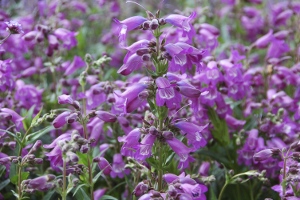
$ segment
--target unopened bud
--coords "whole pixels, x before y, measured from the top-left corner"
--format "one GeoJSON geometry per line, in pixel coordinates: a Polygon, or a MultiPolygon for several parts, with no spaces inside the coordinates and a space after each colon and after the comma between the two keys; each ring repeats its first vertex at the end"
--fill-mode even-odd
{"type": "Polygon", "coordinates": [[[150,28],[151,30],[155,30],[159,27],[159,23],[157,19],[153,19],[150,24],[150,28]]]}
{"type": "Polygon", "coordinates": [[[173,138],[174,138],[174,134],[170,131],[164,131],[162,134],[162,135],[165,139],[169,140],[173,138]]]}
{"type": "Polygon", "coordinates": [[[36,164],[42,164],[43,163],[43,159],[41,158],[35,158],[34,161],[36,164]]]}

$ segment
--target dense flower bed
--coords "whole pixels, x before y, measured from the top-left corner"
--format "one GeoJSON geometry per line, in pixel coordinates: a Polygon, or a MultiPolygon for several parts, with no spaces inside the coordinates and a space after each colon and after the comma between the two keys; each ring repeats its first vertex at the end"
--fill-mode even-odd
{"type": "Polygon", "coordinates": [[[70,0],[32,0],[14,1],[2,0],[0,7],[0,199],[68,199],[185,200],[241,200],[272,199],[293,200],[300,199],[299,171],[300,148],[300,2],[295,0],[196,0],[176,1],[70,0]]]}

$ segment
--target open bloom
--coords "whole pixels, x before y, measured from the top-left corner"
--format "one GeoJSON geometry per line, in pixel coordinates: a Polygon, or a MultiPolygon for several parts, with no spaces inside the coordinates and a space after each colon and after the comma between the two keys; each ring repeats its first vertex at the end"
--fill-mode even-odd
{"type": "Polygon", "coordinates": [[[181,97],[179,93],[174,88],[170,83],[168,79],[161,77],[160,77],[156,79],[156,84],[158,88],[156,94],[156,103],[158,106],[162,106],[166,104],[167,107],[171,109],[177,108],[180,107],[181,97]]]}
{"type": "MultiPolygon", "coordinates": [[[[168,16],[165,18],[165,22],[175,26],[184,30],[185,34],[187,34],[190,39],[193,35],[194,31],[192,24],[191,26],[191,21],[196,18],[196,12],[192,12],[190,16],[186,17],[186,16],[176,14],[172,14],[168,16]]],[[[183,36],[185,36],[184,34],[183,36]]]]}
{"type": "Polygon", "coordinates": [[[119,25],[120,29],[119,38],[119,42],[121,47],[125,47],[126,46],[126,42],[127,32],[132,30],[140,26],[143,22],[147,21],[147,19],[143,17],[139,16],[134,16],[129,18],[128,18],[122,21],[119,21],[119,20],[115,18],[114,21],[119,25]]]}
{"type": "Polygon", "coordinates": [[[204,129],[208,127],[208,123],[204,126],[199,126],[194,124],[190,122],[182,121],[179,122],[175,123],[174,126],[178,128],[184,133],[185,133],[188,140],[188,145],[192,144],[195,149],[199,149],[200,147],[204,147],[206,144],[207,143],[205,139],[202,135],[201,133],[204,129]]]}

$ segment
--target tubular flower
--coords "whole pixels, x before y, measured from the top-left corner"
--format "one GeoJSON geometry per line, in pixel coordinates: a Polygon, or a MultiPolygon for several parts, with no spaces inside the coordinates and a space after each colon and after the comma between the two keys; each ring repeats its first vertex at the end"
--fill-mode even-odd
{"type": "Polygon", "coordinates": [[[119,20],[115,18],[114,20],[118,25],[120,27],[119,38],[119,43],[122,48],[126,47],[126,42],[127,32],[132,30],[140,26],[143,22],[147,21],[147,19],[143,17],[139,16],[135,16],[128,18],[122,21],[119,21],[119,20]]]}

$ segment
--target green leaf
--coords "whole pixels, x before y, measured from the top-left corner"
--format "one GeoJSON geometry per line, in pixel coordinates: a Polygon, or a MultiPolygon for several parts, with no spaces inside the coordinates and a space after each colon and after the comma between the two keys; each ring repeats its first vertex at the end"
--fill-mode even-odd
{"type": "Polygon", "coordinates": [[[227,166],[230,161],[229,161],[223,157],[218,154],[217,154],[214,152],[208,151],[210,150],[201,149],[199,152],[199,154],[205,155],[210,157],[217,161],[218,162],[223,164],[227,166]]]}
{"type": "Polygon", "coordinates": [[[209,192],[210,200],[217,200],[217,198],[213,189],[213,187],[209,187],[209,192]]]}
{"type": "Polygon", "coordinates": [[[157,169],[157,160],[156,160],[152,157],[148,158],[147,157],[147,162],[153,167],[156,169],[157,169]]]}
{"type": "Polygon", "coordinates": [[[55,192],[55,190],[48,192],[43,198],[43,200],[50,200],[52,196],[55,192]]]}
{"type": "Polygon", "coordinates": [[[230,139],[227,125],[226,121],[224,119],[220,119],[216,112],[213,108],[208,107],[208,114],[211,121],[214,127],[214,128],[211,132],[213,136],[222,146],[226,146],[230,143],[230,139]]]}
{"type": "Polygon", "coordinates": [[[35,141],[42,136],[47,133],[54,129],[55,128],[51,125],[37,131],[26,136],[26,145],[30,144],[35,141]]]}
{"type": "Polygon", "coordinates": [[[10,171],[9,176],[10,179],[15,176],[17,172],[16,171],[16,164],[14,163],[12,163],[10,167],[10,171]]]}
{"type": "Polygon", "coordinates": [[[4,165],[0,165],[0,178],[6,170],[6,167],[4,165]]]}
{"type": "Polygon", "coordinates": [[[167,168],[169,164],[170,165],[172,160],[175,155],[175,152],[172,152],[168,157],[166,160],[164,165],[165,165],[167,168]]]}
{"type": "Polygon", "coordinates": [[[81,187],[86,186],[88,185],[86,184],[82,184],[78,186],[77,186],[73,194],[73,196],[76,195],[76,194],[81,187]]]}
{"type": "Polygon", "coordinates": [[[111,78],[116,79],[118,75],[117,73],[117,69],[113,68],[112,68],[108,70],[105,74],[103,79],[106,80],[111,80],[113,79],[111,78]]]}
{"type": "Polygon", "coordinates": [[[90,200],[90,198],[85,191],[81,188],[79,188],[77,192],[75,194],[76,199],[79,200],[90,200]]]}
{"type": "Polygon", "coordinates": [[[19,196],[15,191],[11,190],[11,191],[16,198],[19,199],[19,196]]]}
{"type": "Polygon", "coordinates": [[[11,132],[6,130],[0,129],[0,131],[6,132],[7,134],[11,136],[15,139],[17,139],[15,140],[19,143],[21,143],[21,142],[18,136],[15,134],[11,132]]]}
{"type": "Polygon", "coordinates": [[[31,122],[31,125],[29,126],[32,126],[36,123],[40,116],[42,112],[43,108],[44,107],[42,107],[36,116],[35,116],[31,122]]]}
{"type": "Polygon", "coordinates": [[[152,112],[154,113],[156,110],[155,104],[150,100],[148,98],[148,103],[152,112]]]}
{"type": "Polygon", "coordinates": [[[108,195],[106,195],[102,196],[103,197],[99,200],[118,200],[118,199],[112,196],[108,195]]]}
{"type": "MultiPolygon", "coordinates": [[[[24,112],[22,113],[22,117],[23,115],[25,119],[21,122],[23,122],[24,129],[27,130],[28,130],[28,129],[30,126],[32,120],[32,116],[34,111],[35,106],[32,106],[26,113],[26,110],[24,114],[24,112]]],[[[24,111],[23,109],[22,112],[23,111],[24,111]]]]}
{"type": "MultiPolygon", "coordinates": [[[[82,152],[78,152],[76,153],[79,158],[79,160],[78,164],[82,164],[86,166],[88,166],[88,156],[89,156],[91,155],[80,153],[82,152]]],[[[92,160],[91,156],[90,159],[91,160],[92,160]]]]}
{"type": "MultiPolygon", "coordinates": [[[[94,185],[102,174],[105,169],[105,168],[99,172],[93,179],[93,180],[94,185]]],[[[108,167],[108,166],[107,165],[107,167],[108,167]]]]}
{"type": "Polygon", "coordinates": [[[10,180],[8,179],[0,183],[0,191],[10,183],[10,180]]]}
{"type": "MultiPolygon", "coordinates": [[[[16,174],[14,176],[10,178],[11,183],[15,184],[16,185],[17,185],[19,176],[16,174]]],[[[24,180],[28,178],[29,174],[29,172],[22,172],[21,175],[21,180],[24,180]]]]}

